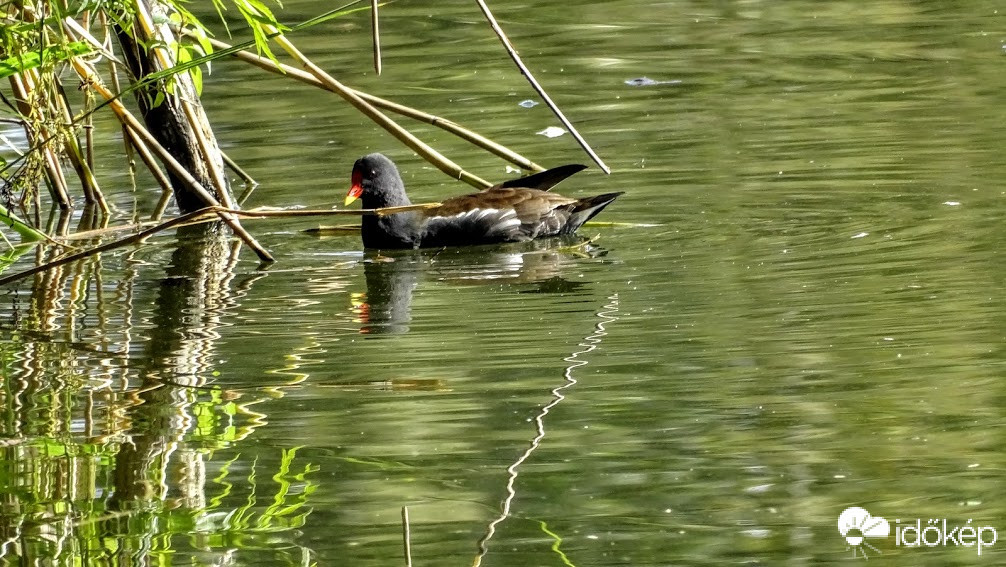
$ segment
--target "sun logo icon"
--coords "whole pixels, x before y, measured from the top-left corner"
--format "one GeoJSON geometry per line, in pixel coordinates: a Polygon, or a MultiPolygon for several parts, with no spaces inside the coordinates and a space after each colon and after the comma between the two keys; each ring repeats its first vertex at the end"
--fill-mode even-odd
{"type": "Polygon", "coordinates": [[[880,555],[880,550],[866,542],[866,538],[878,538],[887,537],[890,533],[890,526],[885,518],[872,516],[866,509],[858,507],[848,507],[838,517],[838,530],[853,550],[853,557],[857,557],[860,551],[863,557],[868,558],[864,547],[868,547],[880,555]]]}

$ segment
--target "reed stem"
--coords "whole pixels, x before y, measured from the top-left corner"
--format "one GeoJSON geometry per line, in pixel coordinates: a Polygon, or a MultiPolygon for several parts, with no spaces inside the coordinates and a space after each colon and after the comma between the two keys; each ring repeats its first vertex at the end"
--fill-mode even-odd
{"type": "Polygon", "coordinates": [[[531,85],[588,155],[606,174],[611,174],[610,169],[593,150],[572,124],[565,116],[544,90],[524,64],[517,52],[490,11],[484,0],[476,0],[493,30],[504,46],[511,58],[531,85]]]}
{"type": "MultiPolygon", "coordinates": [[[[155,139],[110,91],[103,85],[91,66],[75,56],[70,61],[78,75],[107,100],[109,108],[136,133],[173,173],[183,180],[207,206],[219,206],[219,202],[155,139]]],[[[220,218],[243,240],[249,245],[263,262],[274,262],[273,258],[240,224],[234,216],[220,212],[220,218]]]]}
{"type": "Polygon", "coordinates": [[[403,534],[403,540],[405,563],[405,567],[412,567],[411,544],[411,532],[408,507],[404,505],[401,510],[403,534]]]}
{"type": "Polygon", "coordinates": [[[374,67],[377,74],[380,75],[382,71],[382,63],[380,39],[379,29],[378,0],[371,0],[371,14],[372,24],[373,46],[374,67]]]}
{"type": "Polygon", "coordinates": [[[406,130],[361,97],[325,72],[302,53],[283,35],[272,26],[264,25],[265,31],[270,34],[279,34],[272,37],[285,51],[320,81],[407,146],[442,171],[479,189],[488,188],[493,184],[466,171],[406,130]]]}
{"type": "MultiPolygon", "coordinates": [[[[461,126],[450,120],[381,98],[346,86],[362,99],[376,107],[435,126],[453,134],[525,170],[534,171],[544,171],[545,168],[517,153],[481,135],[461,126]]],[[[269,59],[245,50],[240,50],[231,54],[235,57],[265,70],[281,75],[286,75],[304,83],[339,94],[336,90],[331,88],[312,74],[282,63],[278,64],[269,59]]],[[[209,37],[209,41],[216,50],[232,49],[231,45],[209,37]]]]}
{"type": "Polygon", "coordinates": [[[227,154],[221,151],[221,154],[225,165],[230,168],[233,172],[247,184],[252,185],[257,185],[257,182],[227,154]]]}

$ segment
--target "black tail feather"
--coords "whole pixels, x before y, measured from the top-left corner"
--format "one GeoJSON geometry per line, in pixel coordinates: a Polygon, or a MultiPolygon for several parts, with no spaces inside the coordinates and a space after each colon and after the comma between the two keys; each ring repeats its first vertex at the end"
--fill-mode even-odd
{"type": "Polygon", "coordinates": [[[529,188],[547,191],[562,181],[576,173],[588,167],[586,165],[578,164],[570,164],[552,168],[542,172],[537,173],[516,179],[506,181],[496,186],[498,188],[529,188]]]}
{"type": "Polygon", "coordinates": [[[580,199],[574,204],[570,212],[570,218],[567,224],[565,232],[571,233],[575,231],[582,225],[598,214],[609,204],[625,192],[613,192],[580,199]]]}

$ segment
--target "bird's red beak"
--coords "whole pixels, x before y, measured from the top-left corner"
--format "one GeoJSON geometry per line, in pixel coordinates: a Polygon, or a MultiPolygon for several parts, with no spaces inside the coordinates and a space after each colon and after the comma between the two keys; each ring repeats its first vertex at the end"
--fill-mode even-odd
{"type": "Polygon", "coordinates": [[[352,184],[346,196],[344,204],[346,207],[359,198],[360,198],[363,192],[362,184],[362,174],[359,170],[354,170],[352,176],[352,184]]]}

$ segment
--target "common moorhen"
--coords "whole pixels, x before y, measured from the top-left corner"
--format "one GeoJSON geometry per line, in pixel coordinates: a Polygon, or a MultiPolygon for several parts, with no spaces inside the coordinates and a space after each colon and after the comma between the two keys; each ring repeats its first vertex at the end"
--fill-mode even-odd
{"type": "MultiPolygon", "coordinates": [[[[459,246],[514,242],[574,233],[581,225],[598,213],[622,193],[618,192],[577,199],[569,198],[547,191],[559,182],[586,167],[582,165],[565,165],[521,178],[504,182],[480,192],[446,199],[436,208],[381,216],[369,215],[362,218],[362,238],[365,247],[385,249],[459,246]]],[[[345,199],[346,206],[361,197],[363,207],[367,209],[411,205],[395,163],[382,154],[374,153],[355,161],[352,176],[352,185],[345,199]]]]}

